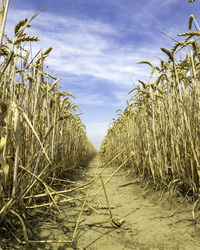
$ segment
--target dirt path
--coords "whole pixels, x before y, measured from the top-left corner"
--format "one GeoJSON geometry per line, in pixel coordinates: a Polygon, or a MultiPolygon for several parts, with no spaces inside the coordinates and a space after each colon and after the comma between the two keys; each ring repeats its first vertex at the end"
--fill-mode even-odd
{"type": "MultiPolygon", "coordinates": [[[[200,223],[196,224],[192,221],[191,207],[186,207],[182,206],[173,216],[169,217],[174,211],[176,207],[180,207],[177,200],[176,206],[167,202],[159,201],[158,192],[152,192],[147,194],[142,188],[140,183],[137,180],[129,179],[120,170],[106,185],[107,195],[111,206],[116,207],[112,209],[113,217],[119,220],[124,218],[125,222],[118,228],[113,227],[109,221],[102,223],[98,223],[103,221],[102,214],[109,219],[109,211],[92,204],[96,204],[107,205],[103,189],[95,196],[89,196],[88,201],[101,215],[99,215],[91,209],[84,209],[77,232],[77,243],[82,249],[101,250],[106,250],[139,249],[143,250],[156,249],[162,250],[167,249],[180,249],[193,250],[200,249],[200,223]]],[[[75,224],[81,209],[82,203],[74,202],[74,208],[69,208],[69,205],[62,205],[62,215],[54,221],[47,221],[40,226],[40,236],[44,239],[66,240],[70,238],[68,236],[74,230],[75,224]]],[[[92,160],[85,178],[78,183],[83,184],[88,182],[102,170],[98,157],[92,160]]],[[[66,244],[50,244],[44,249],[74,249],[66,244]]],[[[105,183],[107,179],[113,172],[117,168],[112,168],[108,167],[102,174],[105,183]]],[[[98,189],[102,187],[101,179],[99,179],[92,188],[91,193],[95,193],[98,189]]]]}

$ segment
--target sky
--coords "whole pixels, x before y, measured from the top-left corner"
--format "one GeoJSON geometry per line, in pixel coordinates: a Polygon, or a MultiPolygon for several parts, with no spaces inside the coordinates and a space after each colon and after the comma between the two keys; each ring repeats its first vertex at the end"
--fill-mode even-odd
{"type": "Polygon", "coordinates": [[[30,18],[35,11],[39,11],[43,6],[47,4],[45,10],[36,17],[31,24],[30,35],[39,36],[41,41],[33,44],[33,53],[36,53],[41,48],[45,50],[50,47],[54,48],[45,63],[49,66],[49,70],[54,76],[63,78],[59,83],[62,86],[60,90],[70,91],[75,97],[75,103],[80,106],[82,111],[81,118],[86,127],[88,137],[98,150],[101,143],[113,118],[116,118],[116,110],[125,108],[126,100],[130,98],[128,92],[138,84],[138,80],[149,81],[150,69],[148,65],[137,64],[138,61],[147,60],[151,62],[155,65],[159,65],[159,58],[166,59],[166,57],[160,49],[162,47],[171,49],[174,43],[172,40],[163,35],[160,30],[179,40],[176,35],[188,31],[188,20],[190,15],[194,14],[197,21],[200,25],[200,0],[190,3],[186,0],[73,0],[45,0],[47,1],[37,0],[30,1],[24,0],[10,0],[10,4],[6,27],[6,33],[12,37],[14,28],[17,23],[26,17],[30,18]]]}

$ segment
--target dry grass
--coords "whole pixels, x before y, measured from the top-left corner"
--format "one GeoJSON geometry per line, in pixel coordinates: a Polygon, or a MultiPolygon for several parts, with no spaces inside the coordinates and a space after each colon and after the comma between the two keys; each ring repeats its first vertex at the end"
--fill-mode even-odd
{"type": "Polygon", "coordinates": [[[58,83],[60,80],[51,75],[44,63],[46,57],[47,57],[53,48],[50,48],[45,51],[40,50],[36,56],[32,56],[31,44],[40,38],[27,35],[25,31],[30,27],[30,23],[39,13],[34,13],[30,20],[26,18],[16,25],[14,32],[15,36],[12,42],[3,31],[3,41],[0,52],[1,59],[0,70],[0,234],[9,237],[13,236],[13,230],[19,221],[23,230],[23,234],[27,248],[29,245],[28,236],[26,230],[25,222],[29,207],[34,207],[36,213],[39,206],[44,205],[43,208],[49,209],[53,203],[58,208],[55,197],[58,192],[55,187],[65,190],[69,188],[69,184],[63,181],[69,178],[74,171],[78,172],[81,168],[86,167],[88,162],[94,155],[97,152],[87,138],[85,128],[78,113],[79,107],[74,104],[72,94],[68,92],[59,90],[60,85],[58,83]],[[44,195],[41,199],[40,195],[44,195]]]}
{"type": "MultiPolygon", "coordinates": [[[[77,200],[83,203],[71,240],[66,242],[74,243],[84,207],[88,206],[98,213],[87,201],[93,186],[98,179],[102,179],[102,186],[97,193],[103,189],[110,214],[106,221],[110,220],[111,224],[116,227],[120,227],[124,220],[116,220],[113,216],[105,188],[106,184],[120,168],[125,167],[135,175],[151,181],[158,188],[167,187],[173,191],[177,189],[184,194],[191,194],[195,199],[193,216],[199,200],[199,189],[200,131],[199,127],[200,121],[199,111],[200,107],[200,48],[199,41],[200,31],[193,15],[189,19],[189,32],[178,35],[186,38],[182,41],[176,43],[171,50],[164,48],[160,49],[168,56],[166,61],[161,60],[158,68],[146,61],[139,62],[151,67],[151,77],[148,83],[139,81],[140,85],[129,92],[133,94],[124,111],[120,110],[101,146],[101,154],[107,163],[96,177],[91,182],[79,187],[70,188],[69,184],[72,173],[80,171],[97,152],[87,138],[84,126],[78,113],[79,107],[73,103],[73,95],[68,92],[59,90],[60,85],[58,83],[61,79],[57,79],[48,72],[48,67],[45,67],[45,58],[50,54],[52,47],[44,51],[40,50],[36,55],[32,57],[31,44],[38,41],[39,37],[32,37],[26,34],[31,22],[39,13],[35,13],[31,18],[22,20],[14,29],[14,39],[10,40],[4,32],[4,24],[8,7],[1,13],[1,25],[2,43],[0,53],[1,58],[0,65],[0,233],[1,237],[0,248],[3,247],[3,237],[14,238],[19,243],[25,244],[28,250],[30,242],[37,242],[36,240],[30,241],[27,229],[26,220],[33,209],[36,213],[41,209],[51,211],[52,205],[60,212],[58,201],[60,197],[66,198],[59,203],[77,200]],[[119,166],[104,183],[101,174],[112,162],[119,166]],[[73,190],[80,190],[85,191],[84,195],[73,197],[67,195],[73,190]],[[18,236],[15,232],[19,224],[22,229],[22,235],[18,236]],[[182,60],[177,60],[180,50],[186,57],[182,60]]],[[[43,243],[54,242],[50,240],[38,242],[43,243]]]]}
{"type": "Polygon", "coordinates": [[[118,164],[122,164],[131,154],[135,154],[126,162],[126,168],[135,175],[151,181],[158,188],[167,187],[174,190],[178,189],[183,194],[192,194],[195,199],[199,199],[199,189],[200,151],[200,130],[199,126],[200,122],[200,60],[200,46],[199,41],[200,31],[196,22],[192,15],[189,20],[189,27],[191,31],[178,35],[185,39],[177,42],[171,50],[161,48],[167,57],[166,61],[161,60],[160,65],[156,67],[149,62],[145,61],[140,62],[148,65],[152,69],[149,81],[146,83],[139,81],[140,84],[130,91],[132,96],[129,101],[124,111],[119,111],[118,118],[114,120],[101,146],[101,153],[105,160],[108,161],[119,152],[124,151],[118,159],[118,164]],[[179,59],[180,52],[185,59],[179,59]]]}

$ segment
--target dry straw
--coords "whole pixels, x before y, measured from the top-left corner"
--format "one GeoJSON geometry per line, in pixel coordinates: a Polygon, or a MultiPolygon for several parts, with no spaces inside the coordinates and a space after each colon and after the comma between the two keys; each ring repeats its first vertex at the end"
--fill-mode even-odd
{"type": "MultiPolygon", "coordinates": [[[[35,211],[43,204],[50,204],[43,207],[49,210],[53,203],[59,212],[55,196],[58,195],[55,188],[60,183],[59,179],[63,179],[70,178],[72,171],[79,171],[80,168],[86,167],[89,160],[95,155],[96,151],[91,143],[87,138],[85,128],[77,112],[80,108],[73,103],[73,95],[68,92],[59,90],[59,82],[61,78],[57,79],[48,72],[48,68],[44,64],[45,58],[51,53],[52,47],[44,51],[40,50],[33,58],[30,43],[37,42],[40,38],[27,35],[24,31],[30,26],[30,22],[39,14],[35,12],[29,21],[27,18],[17,24],[14,30],[15,35],[12,42],[4,32],[4,28],[2,24],[1,32],[4,36],[1,52],[2,61],[0,67],[0,175],[0,234],[5,235],[5,229],[8,234],[20,222],[24,237],[24,241],[28,249],[29,241],[26,226],[27,213],[30,207],[35,207],[35,211]],[[46,194],[43,198],[37,196],[41,194],[46,194]]],[[[68,183],[60,185],[60,188],[66,191],[69,187],[68,183]]],[[[11,232],[17,237],[16,233],[11,232]]],[[[2,19],[5,20],[5,14],[2,19]]],[[[0,242],[0,248],[3,247],[0,242]]]]}
{"type": "MultiPolygon", "coordinates": [[[[159,67],[155,67],[151,62],[143,61],[138,63],[147,64],[152,68],[150,80],[147,83],[139,80],[139,84],[128,93],[132,95],[126,108],[113,121],[101,146],[101,154],[105,162],[109,161],[119,152],[123,151],[118,160],[119,165],[124,163],[128,159],[125,166],[133,174],[153,183],[159,189],[168,188],[169,190],[178,191],[184,195],[191,195],[195,200],[199,200],[199,178],[200,168],[199,164],[200,154],[199,126],[200,98],[200,88],[199,84],[200,76],[200,49],[199,40],[200,30],[195,22],[195,27],[196,31],[190,31],[178,35],[187,37],[184,40],[179,42],[174,38],[175,44],[171,51],[165,48],[160,49],[167,55],[169,60],[165,61],[161,60],[159,67]],[[185,57],[182,61],[176,59],[180,50],[185,57]],[[134,152],[134,156],[129,158],[131,152],[134,152]]],[[[189,20],[189,29],[191,30],[195,20],[192,14],[189,20]]]]}

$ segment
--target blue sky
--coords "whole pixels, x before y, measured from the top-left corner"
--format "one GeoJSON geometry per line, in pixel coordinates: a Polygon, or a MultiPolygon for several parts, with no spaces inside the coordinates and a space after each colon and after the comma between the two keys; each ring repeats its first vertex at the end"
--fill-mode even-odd
{"type": "Polygon", "coordinates": [[[158,58],[165,58],[165,55],[161,52],[160,47],[164,47],[169,49],[174,45],[171,40],[160,33],[160,29],[169,35],[177,38],[175,34],[187,31],[189,15],[194,14],[197,22],[200,20],[200,2],[189,3],[185,0],[81,0],[39,1],[11,0],[6,29],[7,34],[12,36],[14,26],[18,22],[26,17],[31,17],[34,11],[40,9],[47,3],[46,9],[32,22],[30,34],[41,37],[41,41],[34,44],[33,51],[35,53],[41,48],[46,49],[53,46],[53,50],[46,61],[52,74],[63,79],[58,83],[62,85],[62,89],[71,92],[75,95],[75,103],[79,105],[83,113],[81,117],[87,129],[87,133],[89,138],[98,149],[112,118],[116,117],[116,110],[125,107],[126,99],[129,99],[128,92],[138,83],[138,79],[146,81],[149,79],[150,68],[145,65],[136,65],[137,61],[148,60],[155,64],[160,63],[158,58]]]}

